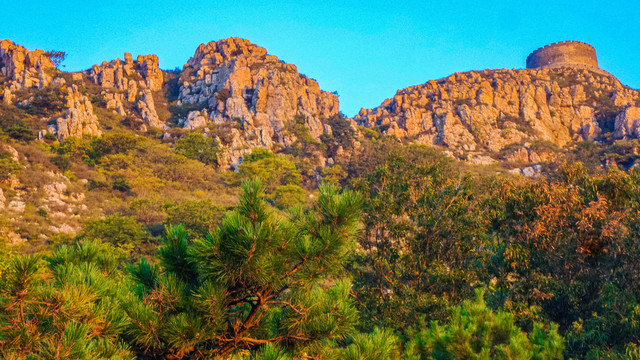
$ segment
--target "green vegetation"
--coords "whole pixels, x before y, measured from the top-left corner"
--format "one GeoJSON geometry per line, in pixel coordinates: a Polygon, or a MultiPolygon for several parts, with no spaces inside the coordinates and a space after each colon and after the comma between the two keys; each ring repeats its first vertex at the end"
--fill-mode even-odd
{"type": "Polygon", "coordinates": [[[8,179],[13,174],[18,174],[22,170],[22,166],[13,160],[11,154],[7,152],[0,152],[0,181],[8,179]]]}
{"type": "Polygon", "coordinates": [[[223,209],[215,204],[209,199],[203,200],[188,200],[172,206],[168,210],[167,217],[165,221],[166,225],[176,225],[181,224],[190,238],[203,237],[218,224],[223,214],[223,209]]]}
{"type": "Polygon", "coordinates": [[[246,155],[238,169],[238,179],[243,180],[258,177],[264,181],[266,191],[268,196],[272,197],[274,192],[277,187],[291,184],[296,185],[300,185],[301,181],[301,176],[294,163],[288,157],[278,154],[274,154],[262,148],[255,148],[252,152],[246,155]]]}
{"type": "MultiPolygon", "coordinates": [[[[225,175],[227,187],[243,181],[240,203],[231,209],[195,178],[211,168],[143,138],[106,136],[102,139],[78,139],[52,146],[51,166],[93,175],[94,196],[107,196],[118,205],[109,215],[88,221],[75,239],[58,239],[61,244],[43,255],[11,255],[2,273],[0,355],[49,357],[54,348],[69,357],[174,358],[296,359],[302,354],[319,359],[449,359],[461,358],[576,359],[628,358],[637,354],[640,290],[635,281],[640,264],[640,253],[637,246],[640,172],[602,171],[592,175],[580,164],[562,167],[546,179],[535,180],[463,174],[458,164],[431,148],[401,145],[387,138],[365,140],[362,156],[322,170],[323,183],[340,183],[352,189],[341,193],[331,186],[307,190],[292,159],[257,148],[247,155],[236,173],[225,175]],[[200,188],[192,198],[160,198],[165,186],[180,190],[173,178],[200,188]],[[179,166],[187,161],[196,170],[181,177],[179,166]],[[111,188],[119,179],[129,187],[125,193],[111,188]],[[158,248],[153,234],[162,234],[162,245],[158,248]]],[[[52,222],[54,210],[33,208],[33,219],[52,222]]],[[[617,144],[620,154],[632,154],[635,142],[617,144]]],[[[594,151],[585,142],[576,151],[594,151]]]]}
{"type": "Polygon", "coordinates": [[[429,328],[425,328],[413,336],[407,347],[408,354],[407,359],[420,359],[424,358],[441,359],[501,359],[544,360],[563,359],[564,346],[562,337],[558,334],[556,325],[551,325],[547,330],[543,324],[534,323],[532,332],[527,334],[517,327],[511,314],[500,311],[494,313],[484,302],[482,291],[478,291],[476,302],[465,301],[462,306],[453,307],[453,316],[449,323],[441,327],[437,322],[433,322],[429,328]]]}
{"type": "Polygon", "coordinates": [[[133,218],[116,214],[107,216],[103,219],[88,221],[85,225],[83,231],[80,235],[80,238],[88,240],[99,240],[113,245],[118,247],[129,246],[139,247],[150,241],[150,236],[133,218]]]}
{"type": "Polygon", "coordinates": [[[55,68],[59,69],[59,68],[61,64],[67,56],[66,52],[58,50],[51,50],[46,52],[42,55],[49,57],[55,67],[55,68]]]}
{"type": "Polygon", "coordinates": [[[28,114],[36,116],[45,116],[57,113],[62,111],[64,106],[64,92],[58,87],[48,87],[48,88],[36,91],[35,93],[29,102],[24,108],[28,114]]]}
{"type": "Polygon", "coordinates": [[[181,119],[186,119],[188,115],[191,111],[201,111],[209,106],[205,103],[199,103],[193,104],[189,103],[185,103],[181,105],[175,105],[169,106],[169,110],[172,115],[168,121],[172,123],[177,123],[181,119]]]}
{"type": "Polygon", "coordinates": [[[188,158],[197,160],[207,165],[217,165],[217,159],[218,145],[216,140],[199,133],[190,133],[176,142],[176,152],[188,158]]]}
{"type": "Polygon", "coordinates": [[[11,259],[3,276],[0,294],[0,345],[0,357],[7,359],[94,359],[99,358],[122,359],[134,359],[126,344],[120,337],[130,322],[120,305],[129,293],[130,285],[119,269],[117,252],[108,245],[97,242],[86,242],[80,244],[60,247],[49,256],[27,255],[16,256],[11,259]]]}

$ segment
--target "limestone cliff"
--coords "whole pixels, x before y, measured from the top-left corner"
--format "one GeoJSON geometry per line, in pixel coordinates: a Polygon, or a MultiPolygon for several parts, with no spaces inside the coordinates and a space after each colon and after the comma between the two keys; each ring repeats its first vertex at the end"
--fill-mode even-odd
{"type": "Polygon", "coordinates": [[[14,93],[20,90],[32,88],[42,89],[52,81],[51,72],[54,68],[53,63],[43,50],[38,49],[31,51],[8,40],[2,40],[0,43],[0,73],[5,79],[6,83],[0,91],[0,96],[5,104],[11,104],[14,99],[14,93]]]}
{"type": "MultiPolygon", "coordinates": [[[[466,152],[490,152],[495,154],[504,149],[516,145],[525,145],[535,140],[545,140],[562,147],[584,140],[597,140],[612,127],[616,127],[615,136],[619,138],[639,137],[640,113],[634,105],[640,100],[640,93],[623,85],[613,76],[603,71],[575,68],[556,68],[551,69],[501,70],[474,71],[454,74],[446,78],[401,90],[374,109],[362,109],[355,118],[356,122],[367,127],[377,127],[387,134],[424,144],[444,146],[466,152]]],[[[523,160],[525,154],[521,152],[518,158],[523,160]]],[[[534,162],[526,155],[527,162],[534,162]]]]}
{"type": "MultiPolygon", "coordinates": [[[[106,88],[113,88],[124,91],[135,96],[136,90],[147,88],[153,91],[157,91],[161,89],[163,81],[163,76],[162,72],[159,68],[159,61],[157,55],[138,55],[135,61],[130,53],[124,53],[124,61],[118,58],[109,62],[104,61],[101,65],[95,65],[87,71],[89,78],[95,83],[106,88]]],[[[131,101],[132,95],[129,95],[129,101],[131,101]]]]}
{"type": "Polygon", "coordinates": [[[48,127],[48,131],[55,135],[61,141],[70,136],[81,137],[84,135],[100,136],[102,132],[97,118],[93,111],[93,107],[88,98],[80,93],[76,85],[72,85],[67,91],[66,100],[66,112],[63,117],[57,118],[54,123],[48,127]]]}
{"type": "Polygon", "coordinates": [[[163,73],[160,69],[157,55],[138,55],[135,61],[130,53],[124,53],[124,60],[116,59],[109,62],[104,61],[101,65],[95,65],[86,72],[88,79],[103,88],[101,94],[107,101],[107,108],[113,110],[121,116],[129,115],[124,104],[129,103],[131,108],[144,122],[147,126],[163,129],[167,127],[160,119],[156,111],[152,92],[157,92],[162,89],[163,81],[163,73]]]}
{"type": "Polygon", "coordinates": [[[220,159],[223,164],[235,164],[246,153],[254,147],[264,147],[271,149],[286,147],[296,139],[286,130],[297,119],[302,120],[313,138],[317,139],[325,132],[331,131],[323,121],[339,112],[339,104],[337,95],[322,91],[316,81],[298,73],[296,66],[282,62],[276,56],[267,54],[267,50],[243,39],[231,38],[200,45],[182,70],[178,105],[201,104],[202,110],[192,112],[178,122],[183,128],[191,129],[212,125],[239,127],[239,131],[233,132],[233,139],[226,144],[226,150],[220,159]]]}

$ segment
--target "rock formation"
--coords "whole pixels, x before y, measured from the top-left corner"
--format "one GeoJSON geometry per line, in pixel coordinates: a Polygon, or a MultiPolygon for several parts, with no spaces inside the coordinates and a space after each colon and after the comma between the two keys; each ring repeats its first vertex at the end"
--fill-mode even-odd
{"type": "Polygon", "coordinates": [[[179,122],[183,127],[191,129],[212,124],[238,126],[244,131],[233,137],[221,159],[223,163],[232,164],[237,162],[243,154],[258,146],[270,149],[286,146],[295,140],[286,130],[297,119],[302,119],[311,136],[316,139],[326,131],[330,131],[321,121],[338,113],[339,103],[336,95],[322,91],[316,81],[298,73],[295,65],[283,63],[275,56],[267,54],[267,50],[243,39],[231,38],[200,45],[184,67],[181,77],[181,82],[178,104],[201,104],[203,110],[192,112],[179,122]]]}
{"type": "Polygon", "coordinates": [[[134,62],[130,53],[124,53],[124,61],[118,58],[109,62],[104,62],[100,65],[95,65],[87,71],[89,78],[95,83],[106,88],[113,88],[135,94],[138,89],[146,88],[152,91],[157,91],[162,88],[163,78],[162,72],[159,68],[159,63],[157,55],[139,55],[134,62]]]}
{"type": "Polygon", "coordinates": [[[109,62],[104,62],[100,65],[95,65],[87,71],[88,79],[104,88],[102,94],[107,102],[107,107],[122,116],[128,115],[122,102],[130,102],[147,126],[164,129],[168,127],[160,120],[156,111],[152,93],[162,90],[163,74],[159,67],[158,55],[138,55],[135,61],[130,53],[124,53],[124,60],[116,59],[109,62]]]}
{"type": "Polygon", "coordinates": [[[545,140],[562,147],[575,141],[596,140],[602,134],[605,118],[601,108],[621,109],[626,105],[626,110],[616,118],[616,137],[621,138],[638,137],[638,114],[632,105],[640,98],[640,92],[624,87],[614,76],[581,68],[554,68],[552,69],[502,70],[474,71],[454,74],[446,78],[399,90],[394,97],[386,100],[376,109],[362,109],[355,118],[356,122],[367,127],[377,127],[387,134],[409,139],[424,144],[445,146],[463,151],[487,151],[496,153],[508,146],[519,145],[535,140],[545,140]]]}
{"type": "Polygon", "coordinates": [[[626,139],[633,138],[637,139],[640,138],[640,107],[629,105],[624,107],[623,111],[616,116],[614,128],[615,129],[614,136],[617,138],[624,138],[626,139]]]}
{"type": "Polygon", "coordinates": [[[44,51],[39,49],[31,51],[8,40],[2,40],[0,43],[0,74],[7,80],[7,84],[3,85],[2,98],[4,103],[9,104],[13,103],[13,93],[19,90],[33,88],[41,89],[47,86],[51,82],[52,78],[51,74],[55,68],[50,58],[46,55],[44,51]]]}
{"type": "Polygon", "coordinates": [[[146,89],[141,91],[140,99],[137,103],[137,107],[142,118],[146,125],[157,128],[166,128],[166,125],[161,122],[157,114],[153,97],[151,91],[148,89],[146,89]]]}
{"type": "MultiPolygon", "coordinates": [[[[312,139],[319,140],[323,134],[331,135],[333,130],[326,120],[339,113],[338,96],[321,90],[317,82],[299,73],[295,65],[285,63],[250,41],[238,38],[230,38],[200,45],[178,75],[178,82],[164,82],[173,75],[162,75],[157,55],[140,55],[135,58],[129,53],[124,53],[124,60],[117,59],[94,66],[86,71],[69,74],[59,73],[43,50],[30,51],[7,40],[0,42],[0,67],[3,79],[2,99],[5,104],[28,106],[37,88],[57,87],[67,92],[65,113],[49,113],[41,119],[60,141],[70,136],[100,135],[101,131],[91,100],[98,108],[97,113],[103,117],[102,107],[119,115],[106,121],[121,121],[126,117],[137,117],[144,122],[142,129],[154,128],[167,129],[166,119],[173,113],[174,124],[187,130],[200,131],[218,139],[221,145],[219,165],[235,167],[246,153],[259,146],[276,151],[294,144],[302,126],[312,139]],[[172,103],[162,95],[163,86],[178,98],[172,103]]],[[[595,50],[588,44],[577,42],[561,42],[535,50],[527,60],[527,66],[534,69],[470,71],[401,90],[374,109],[362,109],[352,122],[360,125],[379,128],[383,133],[423,144],[449,147],[448,151],[473,163],[487,164],[500,159],[515,163],[536,163],[552,159],[553,155],[534,146],[537,140],[543,140],[564,148],[582,140],[635,139],[640,137],[640,93],[622,85],[615,77],[598,68],[595,50]]],[[[314,166],[323,166],[327,160],[320,157],[312,161],[314,166]]],[[[339,151],[350,157],[349,148],[339,151]]]]}
{"type": "Polygon", "coordinates": [[[63,140],[68,137],[72,136],[79,137],[86,135],[101,136],[101,132],[97,117],[93,112],[93,107],[88,98],[80,93],[76,85],[72,85],[68,90],[66,97],[66,104],[67,110],[64,116],[54,120],[56,122],[48,127],[48,131],[55,135],[59,140],[63,140]]]}

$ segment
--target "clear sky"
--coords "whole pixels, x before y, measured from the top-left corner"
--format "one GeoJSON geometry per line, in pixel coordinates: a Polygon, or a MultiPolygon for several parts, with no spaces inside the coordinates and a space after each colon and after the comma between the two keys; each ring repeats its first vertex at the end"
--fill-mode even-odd
{"type": "Polygon", "coordinates": [[[162,69],[182,67],[200,43],[235,36],[249,39],[285,61],[297,65],[300,72],[319,81],[321,89],[340,92],[341,111],[352,117],[361,107],[375,107],[399,89],[458,72],[491,68],[522,68],[528,54],[540,46],[562,40],[580,40],[595,45],[601,67],[617,76],[623,83],[640,89],[640,0],[593,0],[483,1],[430,0],[414,1],[233,1],[229,0],[177,1],[109,0],[99,1],[4,0],[0,17],[0,38],[8,38],[30,49],[37,48],[63,50],[69,54],[64,64],[67,71],[87,69],[95,63],[122,57],[125,51],[137,54],[157,53],[162,69]]]}

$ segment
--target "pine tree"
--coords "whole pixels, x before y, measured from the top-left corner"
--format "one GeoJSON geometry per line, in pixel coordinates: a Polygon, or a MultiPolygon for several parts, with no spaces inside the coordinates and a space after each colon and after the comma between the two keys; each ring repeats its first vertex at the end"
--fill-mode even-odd
{"type": "Polygon", "coordinates": [[[131,273],[137,284],[138,297],[124,305],[131,320],[128,332],[140,352],[177,358],[200,358],[237,355],[243,350],[260,350],[263,358],[287,358],[279,355],[280,351],[312,355],[315,345],[322,340],[341,339],[353,334],[358,315],[350,294],[350,281],[344,276],[343,263],[354,249],[359,231],[361,201],[359,195],[348,191],[340,194],[332,187],[321,188],[318,200],[312,209],[295,211],[285,217],[265,203],[263,185],[257,180],[247,180],[242,185],[243,192],[238,207],[226,216],[216,230],[190,244],[183,228],[168,228],[161,251],[161,263],[159,269],[144,260],[132,268],[131,273]]]}
{"type": "Polygon", "coordinates": [[[533,324],[533,330],[527,334],[516,325],[512,314],[501,311],[492,311],[485,303],[482,290],[477,290],[475,302],[466,301],[460,306],[454,307],[451,321],[443,327],[436,322],[432,322],[430,327],[421,329],[418,333],[414,335],[407,345],[405,358],[411,360],[433,359],[438,360],[461,359],[478,359],[548,360],[557,359],[563,359],[564,344],[562,338],[558,333],[558,326],[554,324],[545,326],[537,322],[533,324]]]}
{"type": "Polygon", "coordinates": [[[119,306],[130,285],[118,270],[118,258],[112,254],[116,251],[111,245],[94,242],[84,242],[58,248],[51,256],[25,255],[15,257],[10,260],[0,293],[0,359],[93,359],[97,358],[130,359],[134,358],[121,336],[129,320],[119,306]]]}

